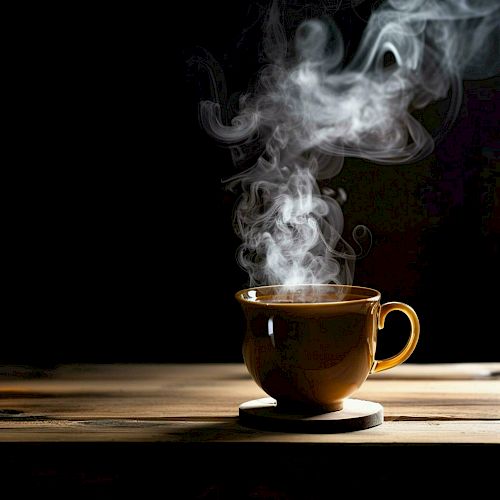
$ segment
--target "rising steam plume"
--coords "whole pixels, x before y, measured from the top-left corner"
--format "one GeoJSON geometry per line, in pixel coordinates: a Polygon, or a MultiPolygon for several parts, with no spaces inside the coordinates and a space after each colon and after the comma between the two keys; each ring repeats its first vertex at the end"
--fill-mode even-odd
{"type": "MultiPolygon", "coordinates": [[[[228,180],[230,186],[241,185],[242,194],[235,211],[235,227],[242,241],[238,256],[239,263],[248,271],[251,285],[265,284],[352,283],[356,253],[342,237],[343,215],[338,199],[319,189],[318,180],[332,178],[341,170],[344,156],[363,158],[381,164],[407,163],[416,161],[431,153],[436,135],[444,133],[456,117],[461,101],[461,82],[463,78],[484,78],[498,74],[500,38],[499,29],[500,7],[498,0],[388,0],[372,13],[355,55],[346,64],[342,37],[333,20],[307,19],[298,28],[292,43],[287,40],[282,20],[286,12],[274,1],[266,19],[264,47],[268,63],[261,72],[257,88],[240,98],[239,114],[228,124],[221,121],[221,102],[204,101],[200,107],[202,124],[215,138],[241,151],[253,144],[262,145],[262,153],[254,166],[228,180]],[[412,115],[413,111],[448,96],[450,109],[439,131],[433,138],[412,115]],[[391,54],[394,62],[389,65],[385,62],[387,54],[391,54]]],[[[367,228],[357,226],[353,235],[355,241],[367,228]]]]}

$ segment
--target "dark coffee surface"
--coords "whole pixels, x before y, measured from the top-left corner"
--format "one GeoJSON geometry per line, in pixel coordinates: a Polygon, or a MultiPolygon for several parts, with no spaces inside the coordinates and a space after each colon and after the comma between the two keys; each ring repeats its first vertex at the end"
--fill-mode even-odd
{"type": "Polygon", "coordinates": [[[356,294],[350,293],[346,294],[336,293],[322,293],[312,294],[310,293],[302,295],[294,293],[288,294],[277,294],[261,295],[256,298],[256,302],[273,303],[323,303],[347,301],[359,300],[369,298],[369,295],[356,294]]]}

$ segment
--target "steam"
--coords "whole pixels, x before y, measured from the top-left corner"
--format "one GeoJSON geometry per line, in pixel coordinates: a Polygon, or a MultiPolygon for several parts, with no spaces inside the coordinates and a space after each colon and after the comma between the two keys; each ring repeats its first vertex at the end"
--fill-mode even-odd
{"type": "MultiPolygon", "coordinates": [[[[222,122],[220,103],[204,101],[200,107],[202,124],[218,140],[231,145],[238,155],[261,146],[262,152],[255,165],[229,180],[230,186],[241,185],[242,194],[235,211],[235,228],[242,240],[238,256],[239,263],[248,271],[251,285],[265,284],[352,283],[356,251],[342,238],[343,216],[340,203],[346,199],[342,191],[320,190],[318,180],[333,178],[341,170],[344,156],[363,158],[381,164],[409,163],[421,159],[432,151],[435,139],[445,133],[457,115],[462,98],[461,83],[462,78],[491,77],[500,70],[498,56],[500,7],[497,0],[388,0],[372,14],[354,57],[346,65],[341,33],[332,20],[306,19],[297,29],[293,45],[287,41],[277,2],[273,2],[267,18],[264,47],[268,63],[261,73],[257,89],[241,98],[239,114],[227,125],[222,122]],[[440,130],[433,137],[410,113],[449,95],[449,108],[440,130]],[[387,54],[392,55],[393,63],[387,64],[387,54]]],[[[353,235],[354,242],[367,233],[365,226],[357,226],[353,235]]]]}

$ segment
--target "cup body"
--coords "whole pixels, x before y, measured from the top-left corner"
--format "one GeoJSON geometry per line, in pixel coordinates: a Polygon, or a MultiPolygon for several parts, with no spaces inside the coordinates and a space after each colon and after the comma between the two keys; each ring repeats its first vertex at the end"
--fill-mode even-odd
{"type": "Polygon", "coordinates": [[[377,337],[378,319],[380,307],[380,292],[369,288],[339,285],[301,285],[291,287],[275,286],[256,287],[240,291],[235,296],[242,306],[246,319],[246,332],[243,343],[243,357],[247,368],[256,383],[268,394],[277,400],[278,408],[302,408],[334,411],[342,409],[342,402],[360,388],[374,366],[377,337]]]}

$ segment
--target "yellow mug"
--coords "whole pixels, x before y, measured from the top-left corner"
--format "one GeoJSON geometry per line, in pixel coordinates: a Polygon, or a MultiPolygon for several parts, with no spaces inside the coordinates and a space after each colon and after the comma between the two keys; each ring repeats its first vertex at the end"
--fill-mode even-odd
{"type": "Polygon", "coordinates": [[[246,289],[236,293],[236,298],[242,306],[247,324],[243,345],[243,357],[247,368],[254,381],[268,394],[277,400],[278,408],[336,411],[342,409],[344,400],[357,391],[370,374],[389,369],[405,361],[415,349],[419,336],[419,320],[414,310],[408,305],[398,302],[380,303],[381,295],[377,290],[364,287],[328,284],[324,285],[265,286],[246,289]],[[376,360],[375,356],[378,330],[383,328],[386,315],[393,310],[403,311],[411,322],[411,333],[406,346],[397,354],[387,359],[376,360]]]}

